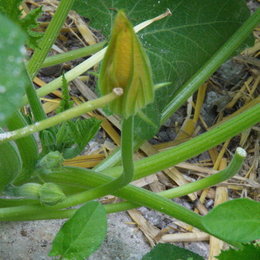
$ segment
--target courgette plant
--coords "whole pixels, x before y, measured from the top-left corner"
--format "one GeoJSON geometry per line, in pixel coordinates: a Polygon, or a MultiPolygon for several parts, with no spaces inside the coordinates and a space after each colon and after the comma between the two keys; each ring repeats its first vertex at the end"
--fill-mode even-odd
{"type": "MultiPolygon", "coordinates": [[[[62,259],[84,259],[96,250],[105,238],[106,230],[106,214],[137,207],[144,206],[167,214],[221,239],[241,251],[250,249],[260,253],[253,241],[260,238],[259,220],[260,216],[260,206],[258,202],[246,199],[237,199],[222,204],[212,210],[204,217],[177,204],[172,199],[215,185],[230,178],[238,172],[246,155],[246,151],[238,147],[227,168],[213,175],[183,186],[156,193],[129,184],[132,180],[136,180],[177,164],[212,148],[260,122],[260,106],[258,98],[248,109],[204,133],[170,149],[137,161],[133,161],[133,151],[158,132],[159,128],[212,74],[225,61],[245,42],[249,44],[251,32],[260,21],[260,9],[250,16],[244,1],[240,0],[199,0],[186,2],[177,0],[145,1],[93,0],[85,1],[61,0],[56,12],[43,35],[30,29],[37,26],[35,20],[42,10],[36,9],[22,19],[19,7],[22,1],[10,1],[1,0],[0,9],[0,47],[1,60],[0,91],[0,123],[2,127],[0,135],[0,221],[14,221],[69,218],[54,239],[50,256],[58,256],[62,259]],[[98,120],[74,119],[86,113],[102,107],[121,116],[121,148],[92,170],[76,167],[63,166],[63,160],[79,155],[100,126],[98,120]],[[47,58],[48,54],[71,8],[88,18],[95,28],[102,29],[102,33],[110,39],[107,48],[103,43],[47,58]],[[73,107],[69,100],[68,83],[100,62],[102,63],[98,78],[99,98],[73,107]],[[89,55],[95,53],[91,57],[36,91],[32,83],[40,68],[53,65],[89,55]],[[60,87],[63,89],[63,101],[60,112],[48,119],[38,98],[50,93],[60,87]],[[123,199],[120,203],[104,205],[94,200],[110,193],[123,199]],[[32,115],[30,124],[25,118],[22,107],[29,107],[32,115]],[[32,57],[28,58],[25,54],[24,44],[34,49],[32,57]],[[70,209],[70,206],[82,205],[79,209],[70,209]],[[110,31],[110,21],[114,21],[110,38],[110,31]],[[35,138],[35,132],[39,135],[38,143],[35,138]]],[[[143,259],[156,259],[156,252],[143,257],[143,259]]],[[[162,247],[159,251],[159,256],[167,250],[162,247]]],[[[179,249],[171,248],[173,256],[179,249]]]]}

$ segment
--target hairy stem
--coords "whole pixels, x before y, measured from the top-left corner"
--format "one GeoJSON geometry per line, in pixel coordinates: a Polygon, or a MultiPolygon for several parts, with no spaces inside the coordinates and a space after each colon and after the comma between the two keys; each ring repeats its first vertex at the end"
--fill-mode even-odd
{"type": "Polygon", "coordinates": [[[83,114],[104,106],[110,102],[117,98],[122,94],[122,90],[120,89],[114,89],[117,90],[109,94],[100,98],[90,101],[87,102],[73,108],[67,110],[54,116],[36,123],[32,125],[24,127],[24,128],[13,131],[0,134],[0,143],[18,139],[27,136],[31,134],[48,128],[63,122],[79,116],[83,114]]]}
{"type": "MultiPolygon", "coordinates": [[[[235,136],[250,127],[260,122],[260,102],[254,106],[228,120],[206,132],[186,142],[156,154],[135,162],[134,164],[135,168],[135,180],[146,176],[158,171],[160,171],[176,164],[184,161],[212,148],[221,143],[235,136]]],[[[102,173],[115,177],[121,172],[121,166],[115,167],[102,171],[102,173]]]]}
{"type": "Polygon", "coordinates": [[[41,67],[50,49],[54,43],[60,31],[61,27],[62,27],[69,12],[74,2],[74,0],[62,0],[59,5],[44,35],[39,44],[39,48],[36,49],[32,57],[29,61],[27,67],[28,72],[31,78],[33,78],[41,67]]]}
{"type": "MultiPolygon", "coordinates": [[[[69,1],[65,0],[62,0],[55,13],[53,18],[50,23],[44,35],[39,44],[39,48],[35,49],[34,53],[32,57],[29,61],[27,65],[27,70],[30,79],[33,79],[40,68],[50,49],[56,39],[61,27],[63,25],[68,13],[71,8],[73,4],[74,0],[69,1]]],[[[35,121],[39,121],[43,120],[47,117],[44,111],[40,101],[36,93],[34,86],[31,81],[26,88],[26,94],[35,119],[35,121]]]]}

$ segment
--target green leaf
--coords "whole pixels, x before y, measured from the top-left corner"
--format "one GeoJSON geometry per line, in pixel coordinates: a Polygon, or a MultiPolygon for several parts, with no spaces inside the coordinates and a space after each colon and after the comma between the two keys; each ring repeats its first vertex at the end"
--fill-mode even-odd
{"type": "Polygon", "coordinates": [[[57,149],[56,140],[56,135],[55,137],[57,130],[58,132],[58,127],[53,127],[49,129],[46,129],[40,132],[40,137],[42,144],[42,149],[41,156],[43,156],[47,154],[51,151],[54,151],[59,150],[59,151],[61,150],[57,149]]]}
{"type": "Polygon", "coordinates": [[[0,37],[0,55],[1,59],[0,68],[1,73],[0,78],[0,102],[1,106],[0,115],[0,125],[4,125],[3,124],[21,104],[22,98],[24,94],[24,89],[27,83],[27,77],[23,61],[25,52],[25,50],[23,46],[25,41],[25,36],[23,32],[14,24],[7,18],[0,14],[0,37]]]}
{"type": "MultiPolygon", "coordinates": [[[[198,0],[190,1],[168,0],[155,1],[153,0],[140,1],[132,0],[90,0],[86,1],[82,0],[76,0],[73,8],[80,14],[90,19],[91,26],[100,30],[105,36],[109,36],[114,15],[118,9],[123,9],[126,13],[133,24],[136,25],[145,20],[150,19],[164,12],[168,7],[174,15],[156,22],[139,32],[138,35],[150,59],[153,75],[153,79],[155,84],[163,82],[173,82],[170,86],[164,87],[156,91],[155,100],[153,104],[147,106],[144,113],[149,113],[149,118],[159,126],[158,118],[163,110],[172,99],[179,88],[196,72],[206,63],[213,54],[217,51],[248,17],[250,13],[244,0],[198,0]]],[[[135,134],[138,136],[146,136],[147,139],[154,135],[158,129],[151,124],[146,122],[137,116],[136,124],[140,130],[135,134]]]]}
{"type": "Polygon", "coordinates": [[[242,249],[238,250],[236,250],[231,248],[228,250],[224,251],[223,250],[219,256],[216,256],[217,259],[222,260],[238,260],[260,259],[260,247],[252,244],[246,244],[242,249]]]}
{"type": "Polygon", "coordinates": [[[27,34],[28,39],[26,43],[29,47],[33,48],[37,48],[38,46],[38,41],[43,35],[43,33],[35,31],[34,29],[38,27],[38,24],[37,19],[40,15],[42,12],[42,11],[41,7],[32,10],[22,19],[19,22],[22,28],[27,34]]]}
{"type": "Polygon", "coordinates": [[[69,121],[62,124],[58,129],[57,136],[56,134],[57,146],[58,150],[63,153],[64,159],[72,158],[76,156],[81,153],[86,146],[89,141],[94,137],[98,130],[100,126],[101,121],[94,118],[85,119],[84,120],[78,119],[75,121],[69,121]]]}
{"type": "Polygon", "coordinates": [[[252,200],[246,199],[234,199],[236,200],[229,201],[219,205],[211,210],[207,215],[202,218],[202,223],[207,230],[212,234],[227,241],[244,242],[249,242],[256,239],[260,239],[260,203],[252,200]]]}
{"type": "Polygon", "coordinates": [[[19,16],[20,18],[22,12],[21,11],[19,8],[20,5],[23,0],[0,0],[0,13],[4,14],[5,15],[14,22],[16,22],[19,20],[19,16]]]}
{"type": "Polygon", "coordinates": [[[73,107],[73,101],[70,100],[69,90],[69,86],[67,81],[63,73],[62,78],[62,99],[60,103],[60,105],[56,112],[59,113],[64,111],[73,107]]]}
{"type": "Polygon", "coordinates": [[[141,259],[144,260],[159,260],[157,259],[164,260],[203,260],[203,258],[197,254],[194,253],[186,249],[182,248],[169,244],[158,244],[147,254],[141,259]]]}
{"type": "Polygon", "coordinates": [[[51,151],[58,151],[63,154],[64,159],[72,158],[80,154],[84,149],[89,141],[94,137],[98,130],[100,126],[101,121],[94,118],[90,118],[88,119],[80,119],[68,121],[56,126],[49,129],[44,130],[40,133],[43,141],[44,139],[43,146],[43,150],[42,155],[44,155],[51,151]]]}
{"type": "Polygon", "coordinates": [[[49,256],[60,256],[66,259],[74,259],[72,260],[84,259],[94,252],[101,244],[105,237],[107,228],[106,217],[106,213],[104,208],[100,202],[92,201],[87,203],[83,206],[65,223],[57,234],[53,242],[51,252],[50,250],[49,256]]]}
{"type": "Polygon", "coordinates": [[[37,8],[32,10],[23,18],[20,17],[22,13],[19,7],[21,5],[22,1],[23,0],[0,0],[0,12],[10,19],[15,23],[20,26],[20,27],[27,35],[27,40],[26,44],[30,47],[35,48],[37,47],[37,41],[42,37],[42,33],[37,32],[32,30],[38,26],[37,19],[39,16],[41,12],[41,8],[37,8]]]}

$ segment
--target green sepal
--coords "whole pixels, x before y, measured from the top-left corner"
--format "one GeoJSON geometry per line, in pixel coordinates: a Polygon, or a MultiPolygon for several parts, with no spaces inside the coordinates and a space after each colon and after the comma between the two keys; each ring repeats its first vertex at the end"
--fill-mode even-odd
{"type": "Polygon", "coordinates": [[[52,206],[62,201],[66,198],[66,196],[63,192],[60,187],[53,183],[46,183],[42,185],[39,191],[39,199],[41,203],[42,204],[48,206],[52,206]]]}

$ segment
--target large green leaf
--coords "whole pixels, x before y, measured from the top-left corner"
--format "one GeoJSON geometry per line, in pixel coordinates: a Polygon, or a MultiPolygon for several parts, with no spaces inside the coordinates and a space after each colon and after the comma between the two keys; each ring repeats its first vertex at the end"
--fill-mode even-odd
{"type": "Polygon", "coordinates": [[[103,241],[105,237],[107,228],[106,217],[106,213],[104,208],[100,202],[92,201],[87,203],[83,206],[65,223],[57,234],[53,242],[51,250],[49,254],[51,256],[59,256],[64,257],[61,259],[76,259],[74,260],[82,259],[82,260],[86,258],[96,250],[100,246],[103,241]]]}
{"type": "Polygon", "coordinates": [[[220,255],[216,257],[217,259],[222,260],[238,260],[260,259],[260,246],[255,245],[251,244],[245,244],[242,249],[238,250],[237,250],[230,248],[229,250],[223,251],[222,251],[220,255]]]}
{"type": "Polygon", "coordinates": [[[219,205],[210,211],[207,215],[203,217],[202,223],[207,230],[212,234],[227,241],[246,242],[252,241],[256,239],[260,239],[260,203],[252,200],[246,199],[234,199],[236,200],[229,201],[219,205]]]}
{"type": "Polygon", "coordinates": [[[21,103],[22,98],[24,94],[24,89],[27,82],[27,77],[23,61],[25,50],[23,46],[25,40],[25,36],[23,32],[14,24],[7,18],[0,14],[0,55],[1,59],[0,68],[0,123],[1,126],[12,114],[21,103]]]}
{"type": "MultiPolygon", "coordinates": [[[[147,107],[146,110],[152,122],[158,125],[158,118],[164,108],[169,102],[180,87],[217,51],[248,17],[249,13],[244,0],[196,0],[192,1],[166,0],[157,1],[153,0],[140,1],[132,0],[90,0],[86,1],[82,0],[77,0],[74,5],[74,9],[82,15],[90,19],[90,25],[95,28],[100,30],[106,36],[110,35],[111,25],[116,9],[124,9],[127,14],[134,25],[163,13],[168,7],[174,15],[156,22],[146,28],[138,33],[140,39],[150,59],[155,83],[166,82],[173,82],[170,86],[159,89],[156,93],[155,102],[147,107]]],[[[138,117],[138,123],[140,131],[137,133],[142,137],[149,138],[158,130],[151,125],[138,117]],[[149,124],[149,129],[144,128],[149,124]]]]}
{"type": "Polygon", "coordinates": [[[148,253],[141,259],[144,260],[159,260],[157,259],[164,260],[202,260],[204,259],[200,256],[186,249],[178,247],[174,245],[168,244],[158,244],[148,253]]]}

